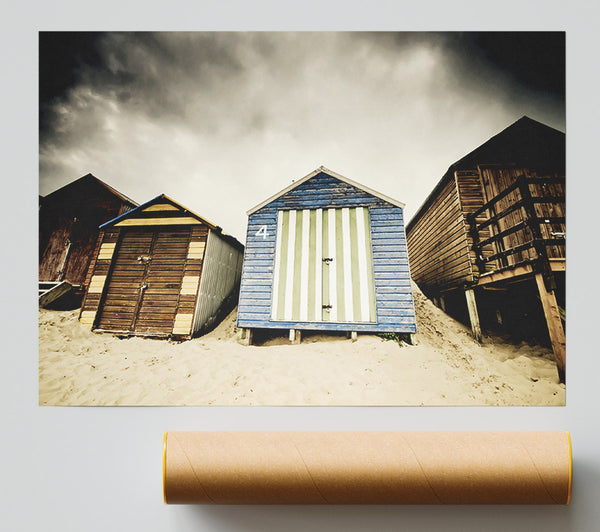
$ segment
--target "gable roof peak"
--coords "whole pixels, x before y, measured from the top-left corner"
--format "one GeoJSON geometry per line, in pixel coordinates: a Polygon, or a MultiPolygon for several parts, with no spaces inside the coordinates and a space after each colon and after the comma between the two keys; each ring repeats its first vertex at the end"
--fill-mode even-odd
{"type": "Polygon", "coordinates": [[[136,207],[106,222],[100,226],[100,230],[117,223],[123,219],[132,217],[150,206],[163,201],[171,204],[183,212],[190,215],[209,227],[209,228],[216,231],[219,227],[215,224],[202,217],[193,211],[177,202],[163,193],[136,207]]]}
{"type": "Polygon", "coordinates": [[[78,178],[47,194],[44,198],[49,198],[58,197],[62,194],[75,189],[80,186],[85,185],[96,185],[106,190],[113,195],[120,199],[120,200],[133,206],[133,207],[138,206],[138,203],[133,200],[95,176],[92,173],[88,173],[78,178]]]}
{"type": "Polygon", "coordinates": [[[380,193],[331,170],[322,165],[316,169],[297,181],[292,181],[292,183],[274,195],[265,200],[246,212],[248,216],[270,203],[312,178],[321,173],[323,173],[357,188],[371,195],[379,198],[393,205],[404,208],[405,204],[399,201],[384,195],[380,193]]]}

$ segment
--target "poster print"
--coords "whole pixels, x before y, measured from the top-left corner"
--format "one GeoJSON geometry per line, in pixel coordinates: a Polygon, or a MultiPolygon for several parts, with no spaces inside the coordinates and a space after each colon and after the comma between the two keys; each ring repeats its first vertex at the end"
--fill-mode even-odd
{"type": "Polygon", "coordinates": [[[49,405],[564,405],[566,376],[565,315],[565,34],[561,32],[383,33],[341,32],[39,33],[40,66],[40,224],[39,403],[49,405]]]}

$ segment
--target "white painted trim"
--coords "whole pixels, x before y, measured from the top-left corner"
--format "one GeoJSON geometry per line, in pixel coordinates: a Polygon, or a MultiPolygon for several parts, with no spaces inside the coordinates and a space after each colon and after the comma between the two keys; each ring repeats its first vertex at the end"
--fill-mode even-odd
{"type": "Polygon", "coordinates": [[[278,198],[302,184],[319,173],[323,172],[337,179],[355,187],[398,207],[404,208],[405,204],[399,201],[384,195],[365,186],[328,169],[323,166],[321,166],[299,180],[294,182],[277,193],[262,202],[248,211],[246,215],[250,215],[278,198]]]}
{"type": "Polygon", "coordinates": [[[308,275],[309,267],[308,262],[309,254],[310,212],[307,208],[302,211],[302,250],[301,254],[300,301],[300,321],[308,321],[308,275]]]}
{"type": "Polygon", "coordinates": [[[336,254],[336,232],[335,209],[331,208],[328,211],[328,226],[329,240],[328,245],[329,255],[333,260],[328,263],[329,273],[329,305],[331,305],[329,316],[329,321],[337,321],[337,282],[336,271],[337,267],[336,254]]]}
{"type": "Polygon", "coordinates": [[[356,210],[357,230],[358,253],[359,276],[361,300],[361,321],[366,322],[370,320],[369,312],[370,312],[369,296],[366,251],[366,239],[364,219],[364,208],[359,206],[356,210]]]}
{"type": "Polygon", "coordinates": [[[294,264],[295,244],[296,222],[296,211],[291,210],[289,214],[288,241],[288,256],[286,278],[285,306],[284,315],[284,321],[291,321],[293,312],[293,292],[294,264]]]}
{"type": "Polygon", "coordinates": [[[315,321],[323,321],[322,317],[323,311],[322,307],[323,303],[322,286],[322,272],[323,268],[322,255],[322,225],[323,209],[316,209],[316,238],[315,269],[315,321]]]}
{"type": "Polygon", "coordinates": [[[344,267],[343,269],[344,275],[343,284],[344,282],[345,306],[345,321],[350,322],[355,322],[353,299],[353,284],[351,264],[351,240],[350,233],[349,208],[342,208],[342,222],[344,267]]]}

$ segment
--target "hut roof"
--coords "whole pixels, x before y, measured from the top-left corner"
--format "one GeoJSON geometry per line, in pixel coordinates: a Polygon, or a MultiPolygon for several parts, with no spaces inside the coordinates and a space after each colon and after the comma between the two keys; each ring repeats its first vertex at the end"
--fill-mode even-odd
{"type": "Polygon", "coordinates": [[[302,178],[294,182],[277,193],[265,200],[248,211],[247,212],[247,216],[253,213],[307,181],[320,173],[325,173],[332,177],[351,185],[371,195],[379,198],[389,203],[404,209],[405,204],[382,194],[339,174],[328,169],[323,166],[321,166],[302,178]]]}
{"type": "Polygon", "coordinates": [[[455,171],[471,169],[481,164],[489,164],[512,163],[529,167],[548,167],[552,169],[564,171],[565,163],[565,133],[525,116],[524,116],[451,165],[438,183],[406,226],[407,233],[423,214],[429,205],[441,190],[454,175],[455,171]]]}
{"type": "Polygon", "coordinates": [[[160,194],[160,195],[113,219],[108,221],[100,226],[100,230],[115,224],[124,219],[134,216],[148,207],[157,203],[169,203],[182,211],[183,213],[196,219],[200,222],[221,235],[228,242],[235,247],[243,249],[243,245],[236,239],[232,236],[222,232],[222,228],[202,217],[164,194],[160,194]]]}
{"type": "Polygon", "coordinates": [[[92,174],[88,173],[80,178],[73,181],[45,196],[40,196],[40,203],[43,204],[62,196],[68,196],[76,192],[78,189],[96,185],[106,190],[124,202],[134,207],[138,206],[138,203],[118,191],[103,181],[99,179],[92,174]]]}

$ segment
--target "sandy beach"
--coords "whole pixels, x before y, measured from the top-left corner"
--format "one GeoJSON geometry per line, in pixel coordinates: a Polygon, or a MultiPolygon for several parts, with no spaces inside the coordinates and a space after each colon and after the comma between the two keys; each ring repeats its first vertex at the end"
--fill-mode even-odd
{"type": "Polygon", "coordinates": [[[516,345],[500,337],[486,335],[482,346],[471,338],[469,329],[445,314],[423,295],[415,284],[414,291],[418,328],[417,345],[412,346],[372,335],[360,335],[355,343],[341,335],[306,334],[300,345],[290,345],[285,335],[273,337],[259,345],[247,346],[238,344],[235,309],[215,330],[204,336],[182,343],[142,338],[123,338],[91,332],[77,320],[78,311],[39,310],[39,405],[537,405],[565,405],[565,386],[559,383],[552,351],[546,347],[523,343],[516,345]]]}

